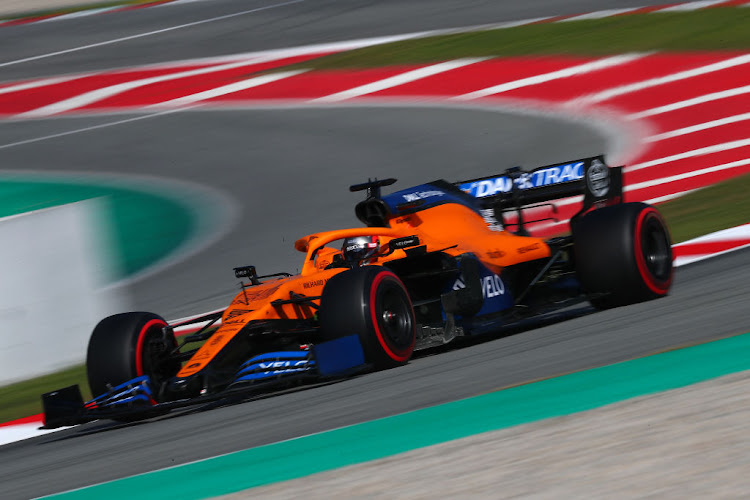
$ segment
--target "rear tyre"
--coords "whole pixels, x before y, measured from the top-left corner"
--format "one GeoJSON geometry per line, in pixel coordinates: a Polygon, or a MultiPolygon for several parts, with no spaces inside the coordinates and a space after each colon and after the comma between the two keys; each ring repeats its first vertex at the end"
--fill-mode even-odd
{"type": "Polygon", "coordinates": [[[406,289],[400,279],[390,271],[380,266],[365,266],[335,275],[326,284],[321,297],[320,324],[323,337],[328,340],[354,334],[358,335],[364,351],[365,360],[377,369],[382,369],[405,364],[412,356],[416,339],[416,325],[412,304],[406,289]]]}
{"type": "Polygon", "coordinates": [[[86,366],[89,384],[93,395],[97,396],[107,392],[108,386],[113,387],[139,376],[148,375],[152,381],[155,394],[163,382],[176,374],[182,365],[179,360],[169,354],[178,346],[174,334],[162,330],[167,326],[166,321],[158,315],[145,312],[129,312],[111,316],[104,319],[96,326],[89,341],[86,366]]]}
{"type": "Polygon", "coordinates": [[[594,210],[584,216],[573,225],[574,249],[577,275],[584,289],[591,296],[590,301],[596,308],[603,309],[630,304],[665,296],[671,287],[673,276],[671,240],[666,224],[658,211],[652,206],[642,203],[626,203],[594,210]]]}

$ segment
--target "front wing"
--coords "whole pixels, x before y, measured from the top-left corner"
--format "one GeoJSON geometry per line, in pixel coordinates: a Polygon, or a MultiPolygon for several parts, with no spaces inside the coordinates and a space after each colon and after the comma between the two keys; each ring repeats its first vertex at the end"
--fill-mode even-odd
{"type": "Polygon", "coordinates": [[[77,385],[67,387],[42,395],[44,414],[44,428],[49,429],[80,424],[102,419],[112,419],[124,421],[149,418],[180,408],[197,407],[198,409],[274,391],[295,384],[320,382],[351,375],[367,368],[362,347],[358,335],[351,335],[311,346],[307,351],[280,351],[261,354],[246,361],[238,369],[233,382],[223,390],[213,393],[207,393],[195,398],[158,402],[157,390],[147,375],[137,377],[117,386],[87,402],[83,401],[80,389],[77,385]]]}

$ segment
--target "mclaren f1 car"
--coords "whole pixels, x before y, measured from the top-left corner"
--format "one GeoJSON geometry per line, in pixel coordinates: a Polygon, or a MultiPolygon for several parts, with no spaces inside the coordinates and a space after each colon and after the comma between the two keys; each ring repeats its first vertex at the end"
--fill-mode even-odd
{"type": "Polygon", "coordinates": [[[440,180],[383,195],[381,189],[394,183],[395,179],[376,180],[352,186],[351,191],[366,191],[366,198],[354,210],[364,227],[315,233],[296,240],[294,247],[305,255],[300,274],[277,273],[260,277],[252,265],[233,269],[243,286],[225,310],[172,325],[154,313],[132,312],[107,317],[96,326],[89,341],[86,366],[93,400],[83,403],[79,387],[73,386],[42,395],[47,428],[106,418],[128,421],[151,417],[175,408],[220,401],[230,397],[273,391],[307,382],[320,382],[368,370],[389,368],[407,363],[415,351],[447,343],[459,337],[497,332],[521,318],[540,315],[584,300],[601,310],[665,296],[671,287],[673,273],[670,235],[662,216],[652,205],[623,202],[622,167],[609,168],[601,156],[541,167],[527,172],[515,168],[498,175],[454,183],[440,180]],[[582,207],[570,220],[568,235],[546,239],[530,236],[525,216],[531,208],[582,195],[582,207]],[[196,332],[178,339],[174,330],[189,324],[202,325],[196,332]]]}

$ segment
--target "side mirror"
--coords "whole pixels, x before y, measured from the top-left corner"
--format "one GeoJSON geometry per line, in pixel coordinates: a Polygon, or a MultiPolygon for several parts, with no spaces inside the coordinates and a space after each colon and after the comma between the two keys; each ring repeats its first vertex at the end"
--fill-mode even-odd
{"type": "Polygon", "coordinates": [[[240,267],[234,268],[235,277],[239,279],[247,278],[254,284],[258,284],[258,279],[255,267],[253,266],[244,266],[240,267]]]}
{"type": "Polygon", "coordinates": [[[395,238],[389,241],[389,246],[391,250],[395,250],[408,248],[413,247],[420,245],[420,239],[415,235],[405,237],[395,238]]]}

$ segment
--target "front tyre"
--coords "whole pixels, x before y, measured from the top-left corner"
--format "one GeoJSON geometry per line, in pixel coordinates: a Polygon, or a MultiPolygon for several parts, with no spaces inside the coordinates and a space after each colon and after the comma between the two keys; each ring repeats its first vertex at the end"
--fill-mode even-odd
{"type": "Polygon", "coordinates": [[[173,333],[163,330],[167,325],[166,321],[156,314],[145,312],[129,312],[111,316],[104,319],[96,326],[89,341],[86,364],[89,384],[93,395],[98,396],[108,391],[108,387],[113,387],[140,376],[148,375],[157,391],[162,383],[177,373],[181,366],[180,360],[171,354],[178,345],[173,333]]]}
{"type": "Polygon", "coordinates": [[[404,364],[411,358],[416,340],[416,324],[412,305],[407,291],[400,279],[390,271],[380,266],[365,266],[335,275],[326,284],[321,297],[320,320],[321,333],[326,340],[357,334],[364,350],[365,360],[377,369],[383,369],[404,364]]]}
{"type": "Polygon", "coordinates": [[[599,310],[643,301],[665,296],[671,287],[673,275],[671,240],[667,227],[660,213],[653,207],[644,203],[626,203],[594,210],[584,216],[573,225],[574,249],[577,275],[582,286],[591,297],[591,303],[599,310]]]}

